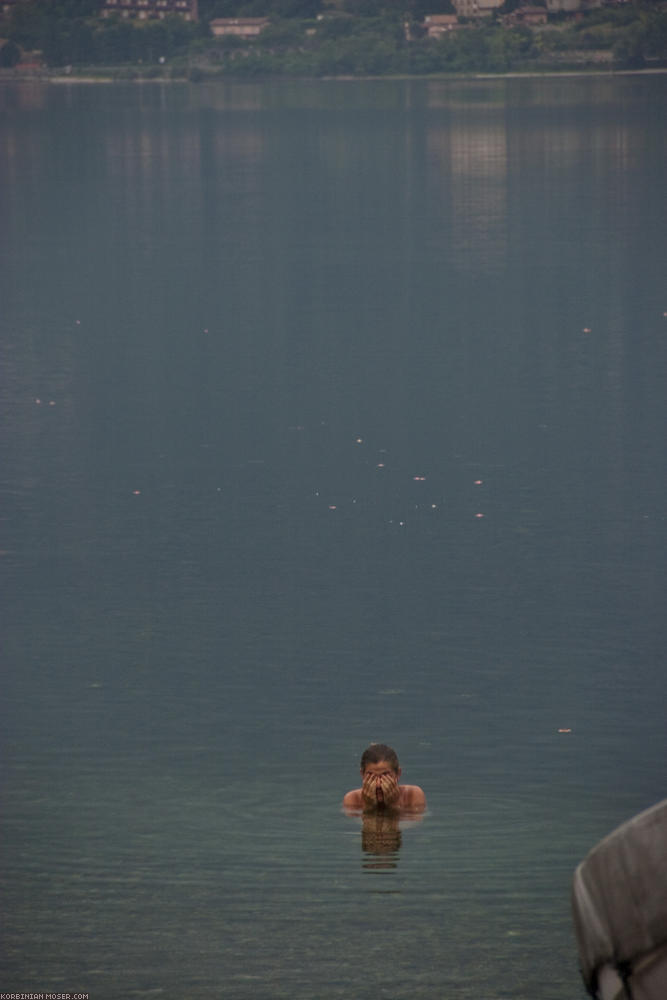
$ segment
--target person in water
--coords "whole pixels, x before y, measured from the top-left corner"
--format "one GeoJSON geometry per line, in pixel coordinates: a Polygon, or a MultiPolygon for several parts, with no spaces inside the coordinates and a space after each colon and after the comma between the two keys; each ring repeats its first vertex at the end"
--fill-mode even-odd
{"type": "Polygon", "coordinates": [[[396,814],[424,812],[426,806],[426,800],[423,790],[417,785],[399,785],[401,770],[396,752],[386,744],[372,743],[362,754],[360,767],[362,786],[347,793],[343,799],[343,810],[350,812],[378,813],[387,812],[396,814]]]}

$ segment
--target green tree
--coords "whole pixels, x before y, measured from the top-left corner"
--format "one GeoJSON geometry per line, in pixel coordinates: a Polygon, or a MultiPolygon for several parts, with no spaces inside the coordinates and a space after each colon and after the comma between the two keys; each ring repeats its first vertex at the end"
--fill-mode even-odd
{"type": "Polygon", "coordinates": [[[612,51],[614,62],[625,68],[640,68],[645,65],[643,32],[640,26],[634,26],[630,29],[626,30],[614,45],[612,51]]]}
{"type": "Polygon", "coordinates": [[[200,21],[208,25],[211,19],[237,16],[240,5],[240,0],[199,0],[199,13],[200,21]]]}
{"type": "Polygon", "coordinates": [[[473,28],[450,33],[436,43],[442,70],[455,72],[474,71],[483,71],[488,68],[488,29],[482,28],[473,28]]]}
{"type": "Polygon", "coordinates": [[[114,19],[98,29],[95,36],[95,61],[102,64],[109,65],[125,64],[134,61],[137,55],[135,40],[136,29],[126,20],[114,19]]]}
{"type": "Polygon", "coordinates": [[[35,49],[42,48],[45,40],[48,36],[53,20],[49,15],[49,9],[42,4],[34,2],[26,2],[15,5],[9,17],[6,32],[8,37],[20,46],[26,49],[35,49]]]}
{"type": "Polygon", "coordinates": [[[11,68],[18,64],[21,58],[21,51],[18,45],[11,40],[7,40],[0,48],[0,68],[11,68]]]}
{"type": "Polygon", "coordinates": [[[528,28],[522,26],[512,29],[498,28],[488,36],[488,69],[492,72],[508,72],[523,60],[533,54],[533,36],[528,28]]]}
{"type": "Polygon", "coordinates": [[[456,14],[456,10],[451,0],[406,0],[404,7],[405,12],[414,20],[420,20],[428,14],[456,14]]]}
{"type": "Polygon", "coordinates": [[[643,36],[645,56],[663,60],[667,58],[667,11],[663,10],[659,12],[652,11],[643,20],[643,36]]]}

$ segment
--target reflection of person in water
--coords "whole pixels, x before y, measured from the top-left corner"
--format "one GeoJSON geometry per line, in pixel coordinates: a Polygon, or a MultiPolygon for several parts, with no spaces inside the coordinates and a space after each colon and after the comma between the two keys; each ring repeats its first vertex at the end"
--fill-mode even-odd
{"type": "Polygon", "coordinates": [[[427,806],[423,790],[417,785],[399,785],[401,770],[396,752],[390,747],[384,744],[373,743],[362,754],[360,767],[362,786],[347,793],[343,800],[343,809],[349,814],[382,814],[396,819],[401,816],[423,812],[427,806]]]}
{"type": "Polygon", "coordinates": [[[399,826],[399,814],[393,811],[388,812],[384,810],[364,813],[362,817],[362,823],[361,844],[364,854],[371,857],[366,859],[364,867],[369,869],[380,870],[396,868],[398,859],[398,852],[401,846],[402,836],[399,826]]]}

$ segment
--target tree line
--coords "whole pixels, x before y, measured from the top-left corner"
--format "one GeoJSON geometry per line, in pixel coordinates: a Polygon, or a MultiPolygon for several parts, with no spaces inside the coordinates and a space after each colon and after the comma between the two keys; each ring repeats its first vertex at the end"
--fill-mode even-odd
{"type": "MultiPolygon", "coordinates": [[[[174,14],[162,20],[136,21],[118,17],[100,18],[100,0],[25,0],[0,19],[0,38],[7,40],[0,50],[0,66],[11,66],[20,61],[22,52],[38,50],[49,67],[124,67],[128,74],[186,76],[195,79],[210,75],[258,76],[263,75],[365,75],[494,72],[552,67],[569,68],[575,53],[580,66],[588,54],[606,52],[614,67],[640,67],[648,64],[667,65],[667,11],[663,5],[641,3],[593,11],[580,21],[557,20],[546,28],[506,27],[495,17],[431,40],[421,24],[426,13],[452,12],[449,0],[340,0],[336,8],[323,7],[324,0],[199,0],[200,21],[193,24],[174,14]],[[268,16],[271,22],[258,38],[246,41],[235,37],[212,38],[208,23],[213,17],[268,16]]],[[[516,7],[516,0],[506,0],[506,9],[516,7]]]]}

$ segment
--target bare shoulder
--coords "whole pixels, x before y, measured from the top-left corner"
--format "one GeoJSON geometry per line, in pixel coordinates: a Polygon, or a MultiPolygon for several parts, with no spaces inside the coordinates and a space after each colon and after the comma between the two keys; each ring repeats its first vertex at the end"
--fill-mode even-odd
{"type": "Polygon", "coordinates": [[[343,799],[342,804],[343,809],[348,810],[358,810],[363,808],[362,790],[359,788],[350,791],[346,793],[343,799]]]}
{"type": "Polygon", "coordinates": [[[414,785],[401,785],[401,809],[406,811],[421,812],[426,808],[426,797],[421,787],[414,785]]]}

